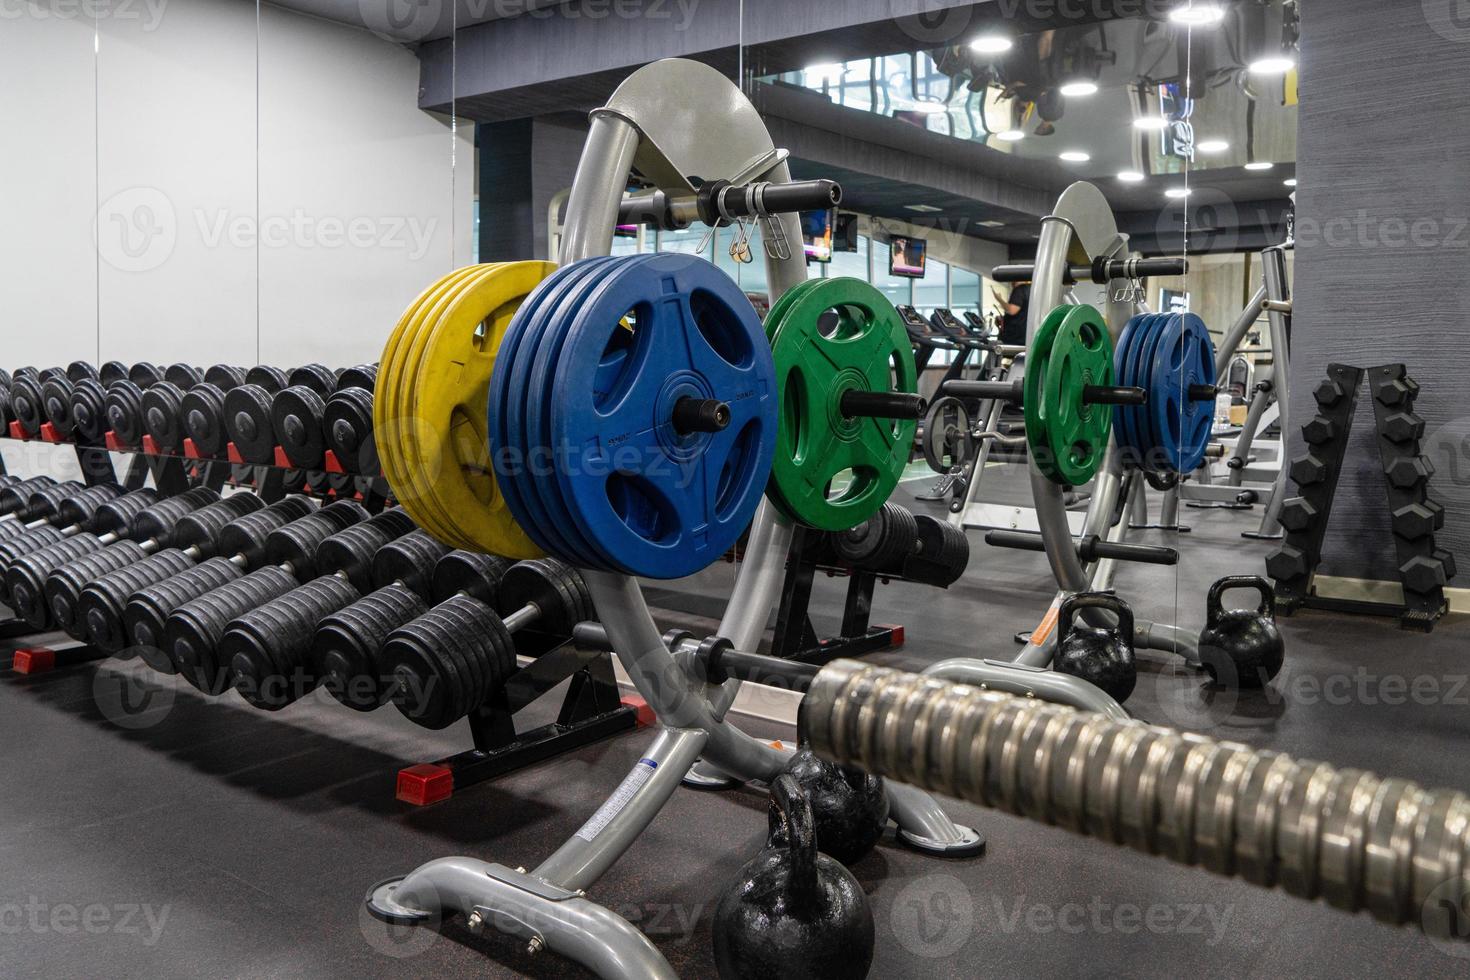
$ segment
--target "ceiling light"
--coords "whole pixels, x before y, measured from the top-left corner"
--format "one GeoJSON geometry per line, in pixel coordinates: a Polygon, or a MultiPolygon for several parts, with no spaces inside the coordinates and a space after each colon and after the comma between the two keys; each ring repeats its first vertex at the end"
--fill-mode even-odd
{"type": "Polygon", "coordinates": [[[1013,42],[1010,38],[1003,35],[981,35],[970,42],[971,51],[982,54],[1000,54],[1009,51],[1013,46],[1013,42]]]}
{"type": "Polygon", "coordinates": [[[1203,141],[1196,144],[1196,150],[1201,153],[1208,154],[1216,154],[1224,152],[1230,148],[1230,144],[1226,141],[1217,139],[1203,141]]]}
{"type": "Polygon", "coordinates": [[[1248,70],[1253,74],[1264,75],[1283,75],[1297,66],[1294,58],[1286,56],[1275,56],[1263,58],[1251,63],[1248,70]]]}
{"type": "Polygon", "coordinates": [[[1139,183],[1146,179],[1143,173],[1135,171],[1125,171],[1118,174],[1117,180],[1127,183],[1139,183]]]}
{"type": "Polygon", "coordinates": [[[1165,191],[1165,196],[1172,199],[1181,199],[1190,195],[1191,191],[1189,188],[1179,187],[1170,188],[1165,191]]]}
{"type": "Polygon", "coordinates": [[[1161,131],[1165,129],[1170,125],[1168,120],[1162,117],[1156,116],[1146,116],[1133,119],[1133,127],[1144,130],[1154,130],[1161,131]]]}
{"type": "Polygon", "coordinates": [[[911,109],[922,114],[941,114],[948,111],[948,106],[944,101],[931,97],[923,97],[915,101],[911,109]]]}
{"type": "Polygon", "coordinates": [[[1090,81],[1077,81],[1061,85],[1060,94],[1067,97],[1084,97],[1096,94],[1099,89],[1098,85],[1090,81]]]}
{"type": "Polygon", "coordinates": [[[1225,11],[1220,7],[1213,4],[1204,3],[1196,5],[1191,2],[1170,12],[1169,18],[1172,22],[1192,27],[1201,26],[1212,26],[1220,22],[1225,17],[1225,11]]]}
{"type": "Polygon", "coordinates": [[[1263,171],[1273,169],[1274,163],[1267,161],[1253,161],[1245,164],[1244,169],[1251,171],[1263,171]]]}
{"type": "Polygon", "coordinates": [[[995,134],[995,138],[1003,141],[1012,142],[1018,141],[1024,139],[1026,135],[1022,130],[1011,129],[995,134]]]}
{"type": "Polygon", "coordinates": [[[1087,162],[1091,159],[1090,154],[1082,151],[1066,151],[1059,154],[1059,158],[1065,162],[1076,163],[1082,163],[1087,162]]]}
{"type": "Polygon", "coordinates": [[[941,211],[941,208],[925,204],[911,204],[903,206],[908,210],[921,213],[937,213],[941,211]]]}
{"type": "Polygon", "coordinates": [[[980,227],[991,228],[998,228],[1005,227],[1005,223],[1000,221],[992,220],[986,220],[979,222],[980,227]]]}
{"type": "Polygon", "coordinates": [[[1289,178],[1283,181],[1285,186],[1290,188],[1294,188],[1298,186],[1298,180],[1295,178],[1289,178]]]}

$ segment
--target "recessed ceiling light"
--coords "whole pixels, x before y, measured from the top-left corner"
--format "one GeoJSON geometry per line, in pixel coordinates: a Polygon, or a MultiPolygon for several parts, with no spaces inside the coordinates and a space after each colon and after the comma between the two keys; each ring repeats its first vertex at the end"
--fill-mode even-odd
{"type": "Polygon", "coordinates": [[[1024,139],[1026,135],[1023,131],[1013,129],[994,134],[996,138],[1003,141],[1012,142],[1018,141],[1024,139]]]}
{"type": "Polygon", "coordinates": [[[1284,185],[1291,188],[1294,188],[1298,186],[1298,182],[1297,178],[1288,178],[1283,181],[1284,185]]]}
{"type": "Polygon", "coordinates": [[[1090,81],[1077,81],[1062,85],[1059,91],[1065,97],[1086,97],[1096,94],[1099,89],[1098,85],[1090,81]]]}
{"type": "Polygon", "coordinates": [[[1146,116],[1133,119],[1133,127],[1144,130],[1162,130],[1168,128],[1169,124],[1168,120],[1162,117],[1156,116],[1146,116]]]}
{"type": "Polygon", "coordinates": [[[921,213],[937,213],[941,211],[941,208],[925,204],[911,204],[903,206],[908,210],[921,213]]]}
{"type": "Polygon", "coordinates": [[[931,97],[922,97],[914,102],[911,110],[924,114],[941,114],[948,111],[948,105],[944,102],[938,99],[931,97]]]}
{"type": "Polygon", "coordinates": [[[998,228],[1005,227],[1005,223],[1000,221],[992,220],[986,220],[979,222],[980,227],[991,228],[998,228]]]}
{"type": "Polygon", "coordinates": [[[1285,74],[1296,66],[1295,58],[1284,56],[1274,56],[1260,59],[1250,64],[1248,69],[1252,74],[1267,75],[1278,75],[1285,74]]]}
{"type": "Polygon", "coordinates": [[[1169,188],[1165,192],[1165,196],[1172,199],[1181,199],[1191,195],[1191,189],[1182,187],[1169,188]]]}
{"type": "Polygon", "coordinates": [[[1244,169],[1251,171],[1263,171],[1273,169],[1274,163],[1267,161],[1253,161],[1245,164],[1244,169]]]}
{"type": "Polygon", "coordinates": [[[970,42],[970,47],[973,52],[984,54],[999,54],[1009,51],[1013,46],[1013,42],[1010,38],[1003,35],[981,35],[970,42]]]}
{"type": "Polygon", "coordinates": [[[1175,23],[1191,26],[1211,26],[1218,23],[1224,18],[1225,12],[1222,8],[1213,4],[1205,3],[1195,4],[1191,2],[1183,6],[1172,10],[1169,15],[1170,20],[1175,23]]]}
{"type": "Polygon", "coordinates": [[[1226,140],[1205,140],[1196,144],[1197,151],[1207,154],[1216,154],[1224,152],[1230,148],[1230,144],[1226,140]]]}
{"type": "Polygon", "coordinates": [[[1082,151],[1065,151],[1059,154],[1059,158],[1065,162],[1078,163],[1088,162],[1091,159],[1090,154],[1082,151]]]}
{"type": "Polygon", "coordinates": [[[1118,174],[1117,180],[1127,183],[1136,183],[1144,181],[1146,179],[1143,173],[1135,171],[1125,171],[1118,174]]]}

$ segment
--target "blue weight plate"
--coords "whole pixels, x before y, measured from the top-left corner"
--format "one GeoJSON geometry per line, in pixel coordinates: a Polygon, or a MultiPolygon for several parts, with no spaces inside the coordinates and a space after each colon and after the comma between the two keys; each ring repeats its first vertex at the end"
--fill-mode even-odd
{"type": "Polygon", "coordinates": [[[1183,314],[1172,319],[1159,341],[1151,359],[1151,384],[1159,396],[1149,409],[1152,427],[1161,435],[1169,466],[1177,473],[1189,473],[1200,465],[1209,437],[1213,415],[1213,402],[1190,400],[1187,395],[1190,384],[1214,384],[1214,356],[1208,332],[1200,318],[1192,314],[1183,314]]]}
{"type": "Polygon", "coordinates": [[[560,268],[538,285],[521,305],[503,337],[492,376],[487,408],[489,414],[487,429],[498,486],[515,520],[540,548],[552,554],[558,553],[556,542],[547,535],[547,524],[536,521],[525,501],[530,494],[523,491],[525,471],[521,463],[526,460],[528,449],[523,431],[511,427],[509,405],[523,403],[526,394],[517,387],[514,368],[521,354],[523,338],[535,312],[560,282],[579,268],[580,262],[560,268]]]}
{"type": "MultiPolygon", "coordinates": [[[[584,274],[567,278],[558,290],[536,314],[528,330],[524,358],[526,390],[529,394],[521,408],[524,428],[530,444],[552,447],[552,457],[558,464],[577,465],[575,454],[552,440],[549,426],[551,387],[554,371],[569,326],[586,294],[598,284],[614,263],[638,262],[638,258],[605,259],[597,264],[588,263],[584,274]]],[[[608,559],[600,555],[580,531],[562,497],[556,468],[539,467],[531,470],[530,475],[536,494],[536,502],[546,513],[554,532],[567,544],[567,561],[587,568],[606,569],[610,567],[608,559]]]]}
{"type": "MultiPolygon", "coordinates": [[[[1147,389],[1147,384],[1141,381],[1139,365],[1143,350],[1156,335],[1156,324],[1159,319],[1158,314],[1145,314],[1138,322],[1127,351],[1123,379],[1119,384],[1147,389]]],[[[1133,452],[1135,461],[1141,467],[1148,457],[1149,444],[1146,433],[1141,429],[1141,407],[1127,405],[1124,409],[1124,437],[1133,452]]]]}
{"type": "Polygon", "coordinates": [[[563,494],[583,534],[623,573],[671,579],[691,574],[718,559],[742,534],[764,493],[776,444],[777,402],[770,346],[748,299],[728,276],[702,258],[666,252],[626,265],[607,276],[581,305],[554,370],[551,426],[555,444],[581,448],[582,467],[559,475],[563,494]],[[719,398],[730,406],[728,427],[717,433],[676,434],[670,421],[673,404],[683,397],[719,398]],[[633,309],[637,325],[630,338],[617,336],[619,318],[633,309]]]}
{"type": "MultiPolygon", "coordinates": [[[[1114,366],[1115,384],[1122,387],[1131,386],[1128,373],[1128,357],[1131,345],[1137,341],[1142,332],[1141,322],[1146,315],[1138,315],[1131,318],[1124,327],[1114,351],[1114,366]]],[[[1115,441],[1121,450],[1131,450],[1127,427],[1129,423],[1128,413],[1130,407],[1121,405],[1114,408],[1114,421],[1115,441]]]]}
{"type": "Polygon", "coordinates": [[[530,419],[533,407],[539,407],[550,394],[549,389],[534,382],[532,374],[548,323],[566,323],[574,308],[563,304],[578,284],[595,278],[618,260],[608,257],[593,257],[573,264],[544,295],[530,314],[521,333],[512,366],[509,387],[510,397],[504,408],[507,430],[515,434],[525,452],[526,465],[518,479],[522,506],[551,546],[547,550],[570,563],[595,568],[605,567],[566,533],[571,529],[569,519],[559,501],[549,500],[543,486],[544,470],[554,470],[562,459],[555,445],[547,441],[530,419]]]}
{"type": "Polygon", "coordinates": [[[1148,404],[1136,407],[1133,423],[1141,455],[1147,470],[1158,472],[1163,459],[1160,453],[1162,434],[1153,426],[1153,419],[1148,407],[1158,401],[1158,393],[1154,391],[1150,368],[1155,350],[1176,314],[1156,314],[1143,344],[1137,353],[1133,367],[1136,383],[1149,391],[1148,404]]]}

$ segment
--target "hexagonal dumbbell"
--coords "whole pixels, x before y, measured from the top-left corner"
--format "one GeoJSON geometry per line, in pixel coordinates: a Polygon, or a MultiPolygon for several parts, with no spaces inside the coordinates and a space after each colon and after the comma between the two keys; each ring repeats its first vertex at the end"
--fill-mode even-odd
{"type": "Polygon", "coordinates": [[[1311,570],[1306,551],[1291,545],[1284,545],[1269,555],[1266,561],[1268,574],[1277,581],[1289,581],[1307,576],[1311,570]]]}
{"type": "Polygon", "coordinates": [[[1309,529],[1312,523],[1318,515],[1317,509],[1309,502],[1303,498],[1297,497],[1288,500],[1283,504],[1279,519],[1282,526],[1292,532],[1303,532],[1309,529]]]}
{"type": "Polygon", "coordinates": [[[1446,582],[1445,567],[1442,561],[1436,558],[1420,556],[1416,556],[1400,567],[1400,574],[1406,589],[1412,592],[1422,594],[1428,593],[1439,587],[1443,587],[1446,582]]]}
{"type": "Polygon", "coordinates": [[[1440,504],[1434,501],[1425,499],[1422,504],[1425,508],[1429,510],[1433,516],[1434,520],[1434,530],[1438,531],[1443,528],[1445,521],[1445,514],[1444,507],[1440,504]]]}
{"type": "Polygon", "coordinates": [[[1331,379],[1326,379],[1318,384],[1313,393],[1316,402],[1323,408],[1329,408],[1336,404],[1343,398],[1345,394],[1340,384],[1331,379]]]}
{"type": "Polygon", "coordinates": [[[1393,532],[1399,536],[1411,541],[1432,534],[1435,528],[1435,513],[1423,504],[1415,503],[1403,507],[1393,512],[1393,532]]]}
{"type": "Polygon", "coordinates": [[[1289,475],[1298,486],[1309,486],[1324,481],[1328,475],[1328,465],[1316,456],[1309,453],[1293,460],[1290,466],[1289,475]]]}
{"type": "Polygon", "coordinates": [[[1422,456],[1395,459],[1384,471],[1392,486],[1404,489],[1412,488],[1427,480],[1436,471],[1429,458],[1422,456]]]}
{"type": "Polygon", "coordinates": [[[1421,439],[1425,429],[1425,423],[1421,418],[1411,412],[1401,411],[1388,416],[1385,420],[1383,427],[1383,434],[1393,442],[1401,444],[1421,439]]]}
{"type": "Polygon", "coordinates": [[[1313,445],[1320,445],[1330,442],[1335,436],[1338,428],[1331,420],[1319,415],[1314,417],[1303,426],[1303,435],[1307,442],[1313,445]]]}
{"type": "Polygon", "coordinates": [[[1452,553],[1447,551],[1436,549],[1433,554],[1435,559],[1441,563],[1445,580],[1448,582],[1456,577],[1457,569],[1454,557],[1452,553]]]}
{"type": "Polygon", "coordinates": [[[1418,386],[1411,381],[1394,379],[1380,382],[1374,388],[1374,396],[1381,404],[1392,406],[1398,406],[1411,401],[1417,393],[1418,386]]]}

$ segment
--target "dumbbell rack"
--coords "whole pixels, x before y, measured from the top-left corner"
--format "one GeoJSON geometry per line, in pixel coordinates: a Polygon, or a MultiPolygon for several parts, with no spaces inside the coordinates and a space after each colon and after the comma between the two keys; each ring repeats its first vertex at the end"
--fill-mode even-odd
{"type": "Polygon", "coordinates": [[[797,526],[794,530],[792,543],[774,631],[771,652],[774,657],[822,666],[833,660],[903,646],[905,635],[903,625],[869,625],[875,583],[881,578],[886,582],[894,576],[881,576],[874,572],[823,561],[822,549],[814,546],[822,538],[822,533],[797,526]],[[849,578],[840,635],[822,638],[817,635],[808,611],[816,572],[820,569],[830,577],[846,574],[849,578]]]}
{"type": "Polygon", "coordinates": [[[1448,609],[1443,587],[1456,573],[1453,554],[1436,546],[1434,534],[1444,523],[1444,508],[1428,497],[1428,484],[1435,468],[1420,452],[1425,423],[1413,410],[1419,387],[1401,363],[1365,369],[1341,364],[1329,364],[1326,378],[1313,392],[1319,412],[1302,427],[1308,451],[1291,462],[1290,475],[1300,493],[1283,504],[1280,521],[1286,533],[1284,543],[1266,559],[1267,570],[1275,581],[1277,611],[1286,616],[1303,607],[1399,616],[1401,628],[1429,633],[1448,609]],[[1344,465],[1359,393],[1365,374],[1373,397],[1378,452],[1384,477],[1403,598],[1402,605],[1318,596],[1313,585],[1335,493],[1344,465]]]}

